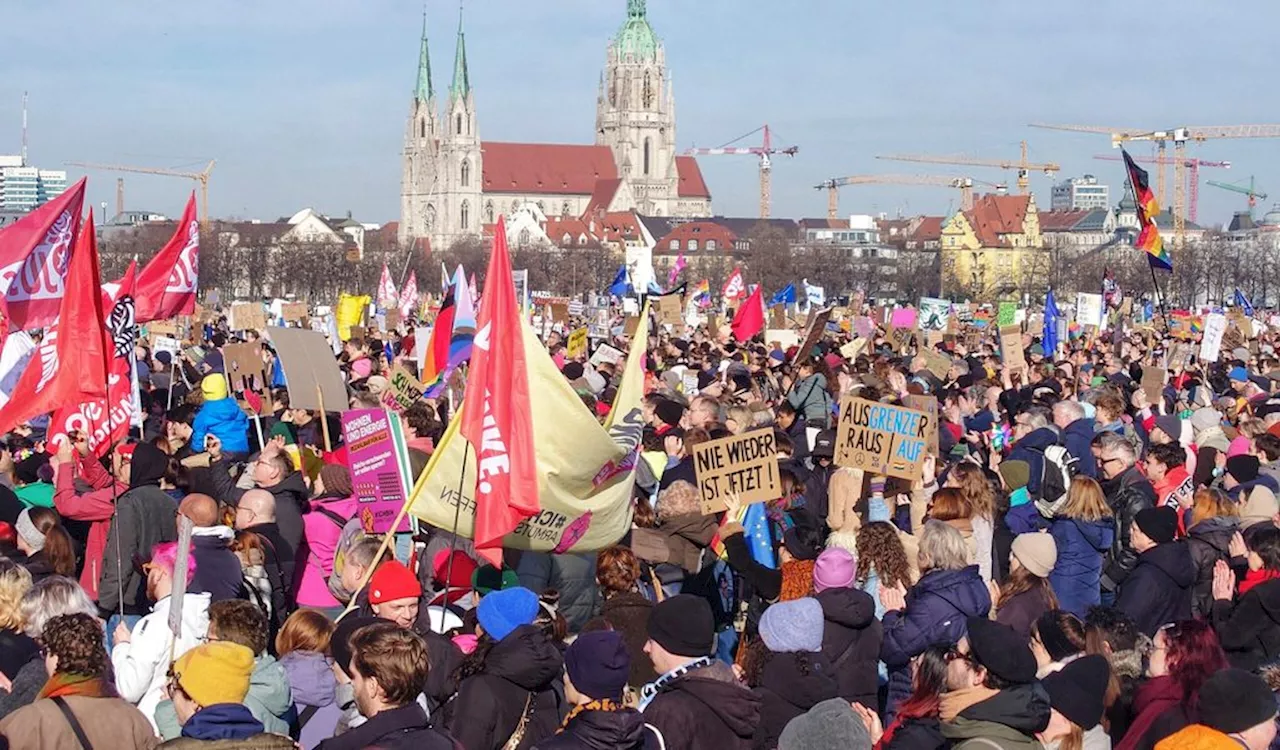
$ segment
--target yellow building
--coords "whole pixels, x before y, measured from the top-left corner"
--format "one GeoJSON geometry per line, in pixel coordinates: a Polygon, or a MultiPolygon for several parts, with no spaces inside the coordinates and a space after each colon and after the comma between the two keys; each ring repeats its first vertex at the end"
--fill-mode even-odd
{"type": "Polygon", "coordinates": [[[955,213],[944,222],[941,235],[942,271],[942,290],[944,296],[969,298],[982,303],[1027,292],[1038,292],[1048,275],[1048,255],[1044,248],[1037,207],[1032,195],[986,195],[977,199],[972,209],[955,213]]]}

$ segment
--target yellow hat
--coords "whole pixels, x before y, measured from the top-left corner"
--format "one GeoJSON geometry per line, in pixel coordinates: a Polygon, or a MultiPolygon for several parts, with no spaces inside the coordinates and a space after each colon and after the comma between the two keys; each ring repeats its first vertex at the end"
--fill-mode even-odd
{"type": "Polygon", "coordinates": [[[221,400],[227,397],[227,384],[223,375],[219,374],[211,374],[202,379],[201,388],[205,401],[221,400]]]}
{"type": "Polygon", "coordinates": [[[172,670],[178,684],[187,695],[201,707],[231,703],[242,703],[247,694],[254,665],[254,656],[250,649],[241,645],[224,641],[216,641],[201,645],[187,652],[173,663],[172,670]]]}

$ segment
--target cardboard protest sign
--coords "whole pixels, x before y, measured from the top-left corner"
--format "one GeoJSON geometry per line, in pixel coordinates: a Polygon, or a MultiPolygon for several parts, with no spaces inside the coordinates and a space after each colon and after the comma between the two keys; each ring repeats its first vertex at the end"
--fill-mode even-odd
{"type": "Polygon", "coordinates": [[[784,304],[779,304],[771,307],[770,311],[769,328],[781,329],[787,327],[787,318],[784,304]]]}
{"type": "Polygon", "coordinates": [[[926,348],[921,350],[920,355],[925,361],[926,369],[938,379],[944,382],[952,365],[951,358],[939,352],[932,348],[926,348]]]}
{"type": "Polygon", "coordinates": [[[846,359],[850,361],[854,361],[867,345],[867,339],[859,337],[847,343],[840,348],[840,354],[846,359]]]}
{"type": "Polygon", "coordinates": [[[1203,332],[1199,354],[1200,362],[1218,362],[1226,327],[1226,317],[1219,313],[1212,313],[1205,316],[1203,332]]]}
{"type": "Polygon", "coordinates": [[[1143,366],[1142,371],[1141,387],[1147,398],[1148,403],[1153,407],[1158,406],[1162,400],[1165,370],[1158,366],[1143,366]]]}
{"type": "Polygon", "coordinates": [[[391,372],[387,389],[383,391],[380,397],[381,403],[387,408],[399,414],[411,407],[421,398],[425,390],[423,384],[401,365],[397,365],[391,372]]]}
{"type": "Polygon", "coordinates": [[[923,411],[850,397],[842,402],[835,449],[834,462],[838,465],[910,480],[921,478],[921,465],[926,455],[928,431],[934,420],[923,411]]]}
{"type": "Polygon", "coordinates": [[[885,338],[896,352],[901,352],[907,348],[910,344],[915,331],[913,328],[902,328],[891,326],[885,338]]]}
{"type": "Polygon", "coordinates": [[[159,320],[146,323],[147,333],[148,337],[153,340],[159,337],[177,337],[179,334],[179,329],[176,321],[172,320],[159,320]]]}
{"type": "Polygon", "coordinates": [[[765,341],[771,346],[776,343],[784,350],[788,349],[793,346],[798,346],[799,342],[799,337],[797,331],[786,329],[770,329],[765,332],[765,341]]]}
{"type": "Polygon", "coordinates": [[[227,377],[233,391],[263,391],[267,384],[267,371],[260,346],[253,343],[225,344],[222,349],[227,377]]]}
{"type": "Polygon", "coordinates": [[[288,302],[281,305],[282,317],[286,323],[292,322],[305,323],[309,318],[308,304],[299,302],[288,302]]]}
{"type": "Polygon", "coordinates": [[[904,402],[907,407],[923,412],[929,416],[930,420],[926,430],[925,438],[931,453],[936,456],[939,454],[939,437],[938,433],[939,419],[939,410],[937,398],[933,396],[919,395],[909,395],[904,398],[904,402]]]}
{"type": "Polygon", "coordinates": [[[396,309],[388,309],[384,315],[384,332],[395,332],[401,321],[400,311],[396,309]]]}
{"type": "Polygon", "coordinates": [[[924,331],[942,331],[946,330],[950,316],[951,304],[949,300],[937,298],[923,297],[919,301],[919,327],[924,331]]]}
{"type": "MultiPolygon", "coordinates": [[[[359,503],[357,513],[365,530],[380,535],[389,531],[405,500],[404,473],[392,430],[392,420],[388,412],[382,409],[360,409],[347,411],[342,414],[342,426],[352,484],[359,503]]],[[[395,531],[409,531],[408,516],[395,531]]]]}
{"type": "Polygon", "coordinates": [[[336,359],[322,333],[306,329],[286,328],[269,328],[267,332],[275,347],[283,368],[292,408],[319,410],[323,399],[326,410],[339,411],[348,404],[346,387],[336,359]]]}
{"type": "Polygon", "coordinates": [[[781,496],[781,484],[774,435],[772,429],[761,429],[702,443],[693,448],[697,484],[701,497],[703,515],[725,510],[725,499],[731,495],[739,495],[744,504],[756,503],[776,499],[781,496]]]}
{"type": "Polygon", "coordinates": [[[658,324],[677,326],[683,323],[683,304],[681,298],[677,295],[657,296],[656,312],[658,324]]]}
{"type": "Polygon", "coordinates": [[[581,327],[571,332],[568,337],[566,347],[566,356],[570,359],[577,359],[586,356],[588,340],[588,327],[581,327]]]}
{"type": "Polygon", "coordinates": [[[1247,339],[1245,334],[1233,321],[1229,321],[1226,329],[1223,334],[1222,343],[1222,348],[1230,352],[1238,348],[1244,348],[1247,344],[1247,339]]]}
{"type": "Polygon", "coordinates": [[[830,319],[833,309],[829,307],[811,313],[809,318],[805,336],[796,354],[796,358],[801,361],[813,356],[813,349],[821,339],[825,332],[827,323],[830,319]]]}
{"type": "Polygon", "coordinates": [[[996,319],[998,327],[1002,327],[1012,325],[1016,323],[1016,319],[1017,307],[1015,302],[1009,301],[1003,301],[998,304],[996,319]]]}
{"type": "Polygon", "coordinates": [[[999,337],[1002,361],[1007,369],[1014,370],[1019,370],[1026,366],[1026,362],[1022,342],[1022,332],[1020,326],[1016,325],[1004,326],[999,329],[999,337]]]}
{"type": "Polygon", "coordinates": [[[1192,354],[1192,349],[1189,343],[1182,342],[1174,344],[1171,348],[1168,359],[1169,369],[1173,371],[1178,372],[1186,368],[1192,354]]]}
{"type": "Polygon", "coordinates": [[[623,329],[625,335],[630,338],[635,336],[640,324],[640,318],[636,315],[628,315],[625,319],[623,329]]]}
{"type": "Polygon", "coordinates": [[[552,321],[558,323],[568,323],[570,318],[568,303],[553,303],[549,305],[552,314],[550,316],[552,321]]]}
{"type": "Polygon", "coordinates": [[[266,319],[261,303],[236,303],[232,305],[228,323],[231,330],[239,331],[246,330],[255,330],[260,331],[266,327],[266,319]]]}
{"type": "Polygon", "coordinates": [[[607,344],[602,343],[596,349],[589,361],[594,368],[606,363],[617,364],[625,359],[625,354],[621,351],[607,344]]]}

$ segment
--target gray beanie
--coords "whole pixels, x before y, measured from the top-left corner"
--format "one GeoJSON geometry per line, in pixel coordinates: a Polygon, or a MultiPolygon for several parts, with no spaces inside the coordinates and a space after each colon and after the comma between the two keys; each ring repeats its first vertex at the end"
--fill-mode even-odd
{"type": "Polygon", "coordinates": [[[855,713],[849,702],[840,698],[832,698],[817,704],[807,712],[791,720],[782,731],[777,744],[778,750],[870,750],[873,744],[869,733],[861,718],[855,713]]]}
{"type": "Polygon", "coordinates": [[[763,641],[770,651],[777,653],[804,652],[821,652],[824,620],[821,604],[814,598],[806,597],[800,599],[772,604],[764,612],[759,622],[758,631],[763,641]]]}

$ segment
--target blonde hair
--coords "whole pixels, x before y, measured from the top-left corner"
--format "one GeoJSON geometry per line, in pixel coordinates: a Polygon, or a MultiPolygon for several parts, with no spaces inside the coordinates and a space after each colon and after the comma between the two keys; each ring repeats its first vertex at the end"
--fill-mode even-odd
{"type": "Polygon", "coordinates": [[[1105,494],[1097,481],[1092,478],[1082,475],[1074,477],[1068,490],[1066,502],[1060,513],[1064,517],[1087,521],[1098,521],[1112,516],[1112,511],[1106,500],[1105,494]]]}
{"type": "Polygon", "coordinates": [[[26,634],[33,638],[40,638],[47,622],[57,616],[79,613],[97,617],[97,608],[80,585],[68,577],[53,575],[34,583],[22,598],[21,609],[26,634]]]}
{"type": "Polygon", "coordinates": [[[15,631],[22,631],[25,621],[21,607],[22,598],[31,589],[33,581],[29,571],[24,567],[6,558],[0,558],[0,629],[15,631]]]}
{"type": "Polygon", "coordinates": [[[967,545],[961,533],[953,527],[941,521],[929,520],[925,524],[919,539],[918,552],[918,564],[922,573],[929,570],[961,570],[969,564],[969,554],[967,545]]]}
{"type": "Polygon", "coordinates": [[[1238,516],[1238,508],[1225,493],[1215,489],[1201,488],[1196,491],[1193,497],[1193,504],[1188,529],[1204,520],[1217,517],[1229,517],[1233,518],[1238,516]]]}
{"type": "Polygon", "coordinates": [[[990,520],[994,517],[995,503],[995,494],[989,481],[981,468],[975,464],[965,462],[961,462],[952,469],[961,494],[970,507],[971,517],[979,517],[990,520]]]}

